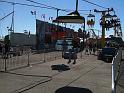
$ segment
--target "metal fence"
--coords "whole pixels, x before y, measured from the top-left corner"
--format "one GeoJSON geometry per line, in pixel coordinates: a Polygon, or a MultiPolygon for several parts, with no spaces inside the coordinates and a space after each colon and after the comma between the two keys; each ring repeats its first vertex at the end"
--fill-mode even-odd
{"type": "Polygon", "coordinates": [[[122,50],[120,50],[116,53],[118,54],[113,58],[112,65],[112,93],[116,93],[116,85],[119,78],[118,79],[120,72],[120,67],[122,56],[122,50]]]}
{"type": "Polygon", "coordinates": [[[18,53],[13,52],[5,53],[7,54],[1,53],[0,56],[0,71],[5,71],[15,69],[21,68],[26,66],[30,66],[30,65],[39,63],[48,62],[61,58],[62,58],[62,52],[60,51],[54,51],[50,49],[47,49],[36,51],[37,50],[33,51],[29,49],[28,49],[24,51],[18,51],[18,53]]]}

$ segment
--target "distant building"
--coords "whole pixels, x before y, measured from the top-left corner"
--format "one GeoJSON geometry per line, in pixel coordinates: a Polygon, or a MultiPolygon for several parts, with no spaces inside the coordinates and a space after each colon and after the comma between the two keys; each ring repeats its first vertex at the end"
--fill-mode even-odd
{"type": "Polygon", "coordinates": [[[36,44],[36,35],[32,34],[28,35],[30,34],[26,33],[28,34],[24,33],[10,33],[10,42],[11,46],[35,46],[36,44]]]}

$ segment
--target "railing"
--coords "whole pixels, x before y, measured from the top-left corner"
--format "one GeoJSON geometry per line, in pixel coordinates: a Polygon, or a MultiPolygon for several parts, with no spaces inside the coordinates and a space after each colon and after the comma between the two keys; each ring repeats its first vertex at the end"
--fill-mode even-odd
{"type": "Polygon", "coordinates": [[[28,49],[24,51],[13,52],[5,53],[7,54],[1,53],[0,56],[0,71],[5,71],[15,69],[24,67],[29,66],[33,64],[48,62],[61,58],[62,58],[62,52],[60,51],[54,51],[50,49],[46,49],[37,51],[32,51],[29,49],[28,49]]]}
{"type": "Polygon", "coordinates": [[[119,78],[118,79],[120,72],[120,67],[122,56],[122,50],[119,50],[116,55],[113,59],[112,64],[112,93],[116,93],[116,85],[119,78]]]}

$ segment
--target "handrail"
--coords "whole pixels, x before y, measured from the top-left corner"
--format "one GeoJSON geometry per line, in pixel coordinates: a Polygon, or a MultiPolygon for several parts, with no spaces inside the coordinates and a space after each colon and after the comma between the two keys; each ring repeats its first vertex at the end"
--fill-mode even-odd
{"type": "Polygon", "coordinates": [[[118,54],[117,52],[117,55],[113,58],[112,63],[112,93],[115,93],[115,85],[114,72],[114,61],[118,54]]]}
{"type": "Polygon", "coordinates": [[[119,74],[119,72],[120,68],[119,70],[121,60],[122,58],[122,52],[121,51],[123,50],[119,50],[115,56],[112,61],[112,93],[116,93],[116,83],[118,80],[117,79],[119,78],[117,78],[119,74]]]}

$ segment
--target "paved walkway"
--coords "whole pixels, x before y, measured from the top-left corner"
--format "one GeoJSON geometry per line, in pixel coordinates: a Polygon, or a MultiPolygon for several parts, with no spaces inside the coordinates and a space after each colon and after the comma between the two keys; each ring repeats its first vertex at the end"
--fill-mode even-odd
{"type": "Polygon", "coordinates": [[[84,52],[83,55],[82,59],[80,58],[78,58],[77,62],[75,65],[71,64],[67,64],[68,60],[63,59],[59,59],[54,61],[44,63],[30,66],[25,68],[14,70],[8,73],[6,73],[0,72],[0,93],[111,93],[111,63],[106,63],[100,60],[97,60],[97,57],[94,55],[84,55],[84,52]],[[70,70],[63,69],[59,70],[52,70],[51,67],[53,65],[60,65],[62,64],[66,64],[64,65],[69,66],[70,70]]]}

